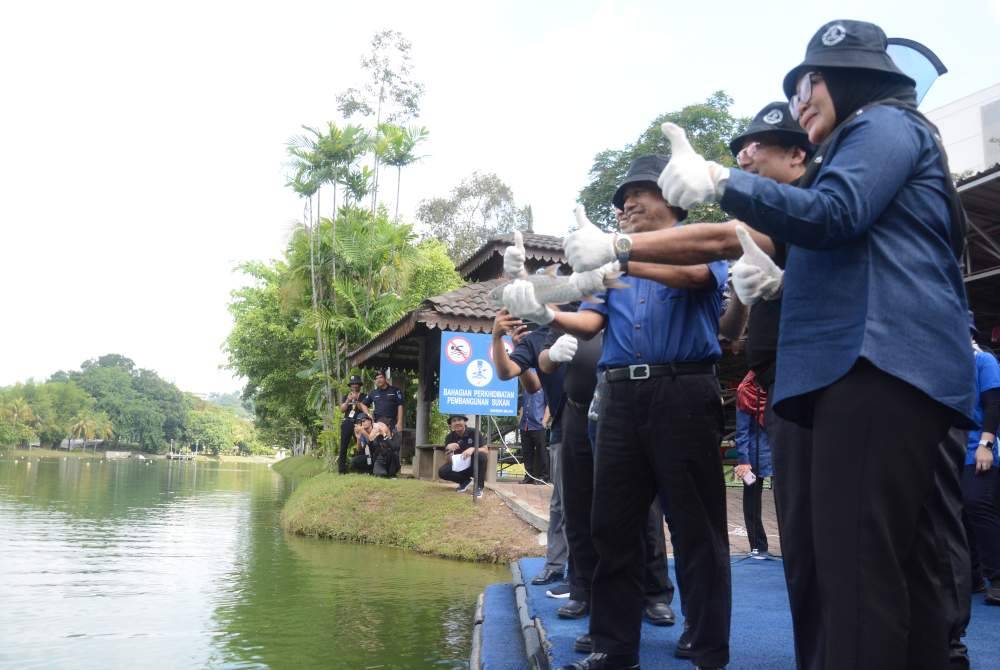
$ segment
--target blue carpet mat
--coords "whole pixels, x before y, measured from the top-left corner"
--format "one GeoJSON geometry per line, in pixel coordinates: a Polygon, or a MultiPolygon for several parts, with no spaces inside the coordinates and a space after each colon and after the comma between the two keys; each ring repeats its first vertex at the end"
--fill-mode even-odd
{"type": "MultiPolygon", "coordinates": [[[[733,604],[730,645],[731,657],[730,670],[777,670],[794,668],[793,643],[782,564],[779,560],[755,560],[733,557],[732,573],[733,589],[733,604]]],[[[544,565],[543,558],[530,558],[519,561],[526,585],[530,614],[541,618],[550,644],[553,667],[557,668],[585,656],[573,650],[574,639],[587,632],[588,620],[565,620],[557,618],[556,611],[567,600],[550,598],[545,595],[546,586],[532,586],[529,579],[539,573],[544,565]]],[[[972,620],[965,641],[969,648],[974,668],[993,668],[1000,646],[1000,608],[984,605],[980,594],[974,598],[972,620]]],[[[644,622],[642,626],[641,664],[643,668],[691,670],[691,662],[673,657],[673,649],[682,630],[679,600],[676,596],[672,604],[678,616],[678,624],[671,627],[656,627],[644,622]]],[[[672,562],[670,578],[675,579],[672,562]]]]}
{"type": "Polygon", "coordinates": [[[488,585],[484,592],[483,609],[482,644],[480,658],[482,670],[519,670],[525,667],[525,650],[516,608],[513,583],[488,585]]]}

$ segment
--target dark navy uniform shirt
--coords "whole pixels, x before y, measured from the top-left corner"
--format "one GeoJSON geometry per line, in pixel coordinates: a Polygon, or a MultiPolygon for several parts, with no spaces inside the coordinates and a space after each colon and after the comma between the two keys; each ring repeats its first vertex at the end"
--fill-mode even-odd
{"type": "Polygon", "coordinates": [[[366,406],[368,406],[376,420],[385,417],[391,418],[393,423],[390,427],[394,427],[397,417],[397,408],[404,404],[402,391],[397,387],[389,385],[384,389],[375,388],[365,397],[363,401],[366,406]]]}
{"type": "Polygon", "coordinates": [[[445,438],[445,446],[452,443],[456,443],[460,446],[456,453],[460,453],[469,448],[475,447],[475,437],[476,433],[474,428],[467,426],[463,434],[460,437],[456,432],[452,431],[447,434],[445,438]]]}
{"type": "Polygon", "coordinates": [[[623,277],[629,288],[612,289],[600,295],[606,303],[584,303],[579,309],[598,312],[607,318],[602,355],[598,363],[598,370],[639,364],[714,361],[722,355],[717,335],[724,288],[727,280],[728,264],[725,260],[707,264],[714,278],[714,286],[702,289],[675,289],[645,278],[623,277]]]}
{"type": "Polygon", "coordinates": [[[809,393],[830,385],[848,372],[861,356],[881,370],[912,385],[956,412],[956,423],[971,428],[975,372],[969,350],[965,294],[961,272],[950,245],[949,194],[940,153],[929,130],[903,110],[877,105],[852,118],[826,152],[815,181],[807,188],[791,187],[732,168],[721,204],[723,209],[768,235],[789,244],[782,301],[774,407],[780,414],[809,421],[809,393]]]}
{"type": "Polygon", "coordinates": [[[553,374],[546,374],[539,369],[538,357],[544,349],[550,330],[546,327],[534,331],[525,336],[514,348],[510,355],[510,359],[520,367],[522,371],[526,371],[530,368],[535,368],[538,372],[538,377],[544,391],[552,423],[549,439],[550,444],[557,444],[561,442],[561,412],[564,405],[564,397],[563,384],[565,373],[563,366],[559,366],[553,374]]]}

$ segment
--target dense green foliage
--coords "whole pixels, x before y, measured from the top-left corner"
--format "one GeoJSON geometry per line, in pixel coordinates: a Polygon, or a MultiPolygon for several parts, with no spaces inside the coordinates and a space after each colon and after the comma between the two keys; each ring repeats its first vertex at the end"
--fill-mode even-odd
{"type": "MultiPolygon", "coordinates": [[[[225,344],[231,367],[248,380],[242,397],[253,404],[258,425],[271,442],[290,443],[304,433],[314,445],[322,429],[327,382],[335,406],[351,372],[347,364],[349,353],[378,334],[423,300],[460,286],[462,282],[442,245],[433,239],[418,243],[410,225],[392,223],[382,207],[374,214],[355,206],[343,206],[335,221],[322,217],[311,232],[302,225],[294,229],[282,259],[268,264],[250,262],[240,267],[254,283],[234,292],[230,307],[235,324],[225,344]],[[313,282],[323,289],[313,298],[313,282]],[[316,343],[320,339],[325,343],[321,350],[316,343]],[[318,358],[326,354],[325,366],[318,358]]],[[[327,420],[328,427],[337,425],[335,414],[327,420]]]]}
{"type": "MultiPolygon", "coordinates": [[[[597,153],[590,171],[590,183],[580,191],[579,200],[584,206],[592,222],[606,230],[617,230],[617,222],[611,201],[615,190],[626,174],[630,163],[639,156],[651,154],[670,155],[670,146],[660,130],[662,123],[670,121],[685,129],[693,147],[707,159],[731,166],[736,165],[728,147],[729,140],[740,133],[749,123],[751,119],[734,117],[730,111],[733,100],[721,90],[710,96],[704,103],[687,106],[676,112],[670,112],[657,117],[635,141],[620,149],[608,149],[597,153]]],[[[716,204],[699,207],[688,214],[690,221],[722,221],[728,218],[716,204]]]]}
{"type": "Polygon", "coordinates": [[[83,440],[83,447],[95,440],[103,440],[106,447],[140,449],[152,452],[164,451],[172,441],[177,448],[197,443],[212,453],[270,453],[257,439],[253,424],[230,409],[206,402],[190,394],[185,394],[151,370],[137,368],[132,360],[117,354],[111,354],[83,362],[79,371],[59,371],[42,384],[30,381],[0,390],[0,445],[28,446],[33,443],[55,447],[65,439],[83,440]]]}

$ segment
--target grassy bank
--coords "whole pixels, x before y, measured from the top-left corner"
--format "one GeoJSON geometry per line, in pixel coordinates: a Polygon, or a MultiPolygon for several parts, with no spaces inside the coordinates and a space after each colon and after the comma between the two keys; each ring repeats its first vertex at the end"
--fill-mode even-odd
{"type": "Polygon", "coordinates": [[[24,448],[5,447],[7,448],[0,448],[0,454],[13,458],[61,458],[65,457],[74,458],[84,458],[89,459],[96,458],[100,459],[105,457],[105,453],[102,449],[95,452],[89,448],[85,451],[78,449],[73,451],[59,450],[35,447],[29,450],[24,448]]]}
{"type": "Polygon", "coordinates": [[[302,483],[287,501],[282,513],[282,526],[294,533],[351,542],[392,546],[443,557],[474,561],[503,563],[525,556],[544,553],[537,543],[537,532],[514,515],[494,493],[489,492],[474,506],[469,495],[456,495],[453,487],[409,479],[388,480],[359,475],[342,475],[324,473],[302,483]]]}
{"type": "Polygon", "coordinates": [[[307,478],[326,472],[326,464],[324,460],[308,455],[301,455],[299,456],[289,457],[277,462],[272,466],[272,470],[286,477],[307,478]]]}

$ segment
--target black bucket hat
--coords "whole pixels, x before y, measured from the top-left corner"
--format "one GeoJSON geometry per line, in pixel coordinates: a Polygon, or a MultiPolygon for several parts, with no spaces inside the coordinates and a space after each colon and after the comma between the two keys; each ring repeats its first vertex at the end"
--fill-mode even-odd
{"type": "Polygon", "coordinates": [[[813,69],[832,68],[851,68],[878,71],[898,76],[915,86],[914,80],[899,69],[887,52],[887,36],[879,26],[867,22],[848,20],[836,20],[827,23],[818,30],[808,44],[803,62],[791,70],[783,79],[783,89],[786,95],[790,99],[802,74],[813,69]]]}
{"type": "Polygon", "coordinates": [[[612,199],[613,205],[619,209],[624,209],[624,191],[626,186],[640,182],[651,182],[658,191],[657,180],[669,161],[668,157],[654,154],[639,157],[633,160],[624,179],[615,192],[612,199]]]}
{"type": "Polygon", "coordinates": [[[743,133],[733,138],[729,143],[729,147],[734,157],[739,153],[742,144],[749,138],[765,134],[779,137],[787,146],[796,146],[801,147],[810,155],[815,148],[809,141],[807,132],[792,118],[786,101],[775,101],[761,109],[743,133]]]}
{"type": "Polygon", "coordinates": [[[360,385],[363,383],[361,377],[357,375],[352,375],[350,378],[349,385],[353,385],[356,384],[360,385]]]}
{"type": "Polygon", "coordinates": [[[454,419],[461,419],[467,422],[470,421],[466,415],[458,414],[449,415],[447,422],[449,427],[454,419]]]}

